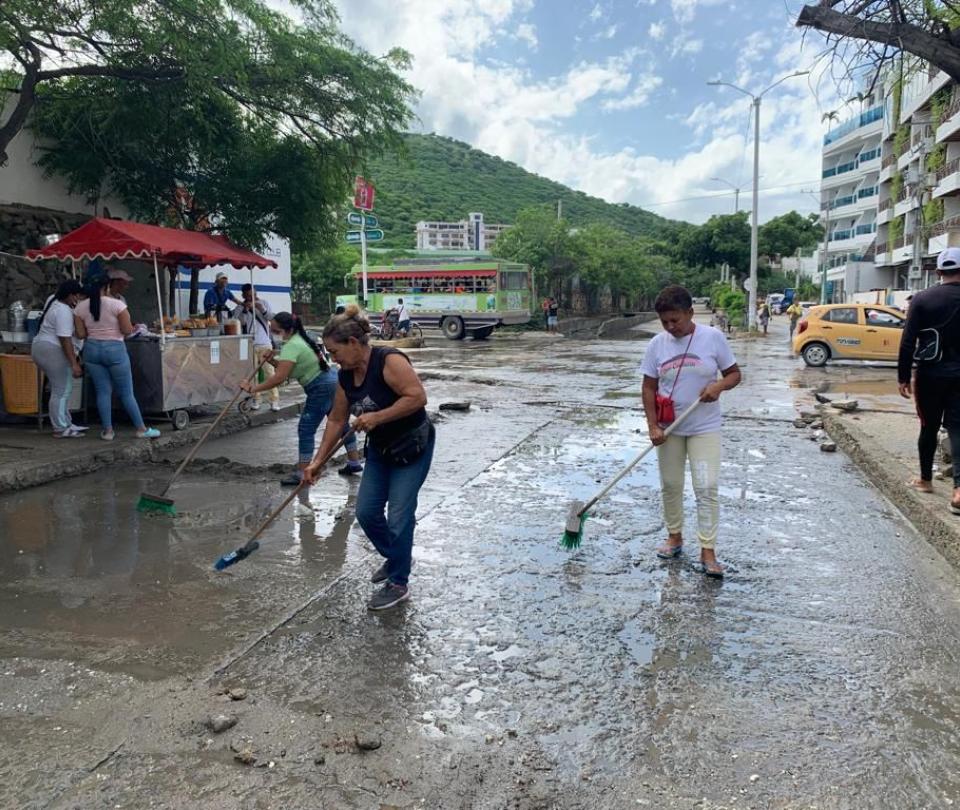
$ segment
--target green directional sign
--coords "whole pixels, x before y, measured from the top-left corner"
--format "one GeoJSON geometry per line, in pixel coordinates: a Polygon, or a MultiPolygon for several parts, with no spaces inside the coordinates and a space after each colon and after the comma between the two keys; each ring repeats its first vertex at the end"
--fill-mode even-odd
{"type": "MultiPolygon", "coordinates": [[[[367,242],[371,242],[382,241],[385,237],[383,229],[371,229],[365,231],[365,238],[367,242]]],[[[352,244],[361,244],[361,231],[357,230],[351,230],[346,232],[346,242],[352,244]]]]}
{"type": "Polygon", "coordinates": [[[351,212],[347,214],[347,220],[348,224],[356,226],[364,225],[368,228],[375,228],[379,223],[378,218],[374,215],[351,212]]]}

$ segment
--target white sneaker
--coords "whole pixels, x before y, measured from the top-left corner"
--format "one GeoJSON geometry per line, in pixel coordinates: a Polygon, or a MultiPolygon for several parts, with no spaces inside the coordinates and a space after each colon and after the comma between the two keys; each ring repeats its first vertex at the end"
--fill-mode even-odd
{"type": "Polygon", "coordinates": [[[69,428],[75,432],[82,433],[87,431],[90,429],[89,426],[79,426],[72,423],[69,428]]]}
{"type": "Polygon", "coordinates": [[[256,401],[251,402],[250,406],[250,410],[254,410],[255,411],[260,409],[261,408],[261,404],[260,402],[255,400],[256,401]]]}
{"type": "Polygon", "coordinates": [[[82,436],[82,432],[77,431],[71,426],[60,432],[56,432],[53,434],[55,438],[77,438],[82,436]]]}
{"type": "Polygon", "coordinates": [[[278,412],[281,410],[281,406],[279,402],[273,401],[275,402],[271,402],[270,409],[274,412],[278,412]]]}

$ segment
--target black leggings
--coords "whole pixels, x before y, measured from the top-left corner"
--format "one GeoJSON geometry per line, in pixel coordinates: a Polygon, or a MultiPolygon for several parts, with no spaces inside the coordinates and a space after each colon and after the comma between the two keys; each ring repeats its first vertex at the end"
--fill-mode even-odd
{"type": "Polygon", "coordinates": [[[933,464],[938,442],[939,430],[942,424],[948,432],[953,457],[954,479],[954,487],[960,487],[960,379],[947,377],[942,378],[918,375],[915,386],[915,402],[921,425],[918,441],[918,447],[920,466],[920,476],[923,481],[931,481],[933,464]]]}

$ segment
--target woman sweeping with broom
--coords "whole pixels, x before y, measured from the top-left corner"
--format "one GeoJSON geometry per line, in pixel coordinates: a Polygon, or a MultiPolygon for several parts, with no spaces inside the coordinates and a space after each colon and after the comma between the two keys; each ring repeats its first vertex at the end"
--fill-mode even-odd
{"type": "Polygon", "coordinates": [[[332,317],[323,331],[324,345],[340,368],[338,388],[316,459],[303,471],[307,480],[313,483],[319,471],[320,462],[337,444],[351,414],[356,417],[352,424],[354,430],[367,433],[366,463],[357,497],[356,518],[366,534],[385,561],[370,579],[383,586],[372,595],[368,605],[371,610],[386,610],[409,599],[408,580],[411,568],[418,495],[431,467],[436,433],[426,414],[427,397],[421,382],[407,357],[397,350],[370,346],[370,324],[356,305],[349,305],[343,313],[332,317]]]}
{"type": "Polygon", "coordinates": [[[719,524],[718,482],[720,469],[722,415],[718,399],[722,393],[737,386],[741,380],[741,374],[723,333],[712,327],[695,323],[691,295],[684,287],[670,286],[661,291],[654,305],[665,331],[652,339],[645,353],[641,369],[643,374],[642,396],[651,441],[658,449],[663,505],[668,538],[656,551],[661,560],[679,557],[683,548],[683,494],[686,462],[689,457],[693,486],[697,503],[698,533],[704,575],[723,578],[724,568],[717,560],[715,548],[719,524]],[[665,432],[675,419],[698,399],[700,403],[666,437],[665,432]]]}

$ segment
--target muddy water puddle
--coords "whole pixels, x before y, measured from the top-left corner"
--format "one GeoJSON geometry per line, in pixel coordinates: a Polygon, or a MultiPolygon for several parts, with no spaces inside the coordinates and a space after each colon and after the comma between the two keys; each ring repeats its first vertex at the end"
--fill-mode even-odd
{"type": "Polygon", "coordinates": [[[221,555],[240,545],[285,494],[275,483],[248,479],[187,476],[168,493],[176,502],[177,516],[140,513],[136,507],[142,492],[160,492],[167,470],[160,466],[126,470],[121,476],[102,474],[30,490],[0,498],[0,655],[69,656],[148,679],[192,668],[234,644],[257,625],[314,589],[318,583],[341,572],[349,557],[347,537],[352,521],[349,483],[336,481],[291,506],[265,535],[260,550],[247,561],[218,574],[212,564],[221,555]]]}

